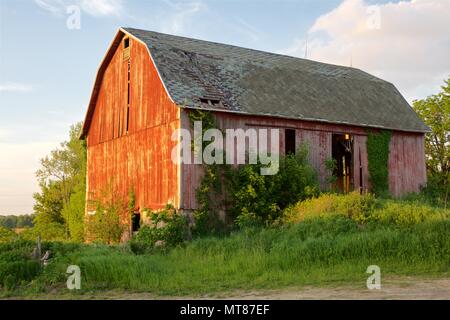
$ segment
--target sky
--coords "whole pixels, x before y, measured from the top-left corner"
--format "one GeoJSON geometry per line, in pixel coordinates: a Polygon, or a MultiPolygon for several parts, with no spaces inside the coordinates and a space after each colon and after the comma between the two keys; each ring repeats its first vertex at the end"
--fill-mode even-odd
{"type": "Polygon", "coordinates": [[[325,62],[355,67],[392,82],[410,103],[415,99],[421,99],[438,92],[443,82],[450,74],[450,0],[412,0],[408,1],[364,0],[155,0],[148,1],[130,0],[0,0],[0,214],[27,214],[33,211],[33,192],[39,191],[34,172],[39,168],[39,160],[67,139],[70,125],[83,120],[97,68],[119,27],[133,27],[230,44],[325,62]]]}

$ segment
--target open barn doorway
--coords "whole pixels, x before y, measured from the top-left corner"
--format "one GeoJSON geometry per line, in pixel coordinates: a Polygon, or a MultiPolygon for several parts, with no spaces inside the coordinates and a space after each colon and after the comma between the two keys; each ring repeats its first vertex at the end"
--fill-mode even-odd
{"type": "Polygon", "coordinates": [[[139,211],[137,211],[133,213],[131,219],[131,227],[132,235],[136,234],[139,230],[141,225],[141,216],[139,211]]]}
{"type": "Polygon", "coordinates": [[[334,175],[337,178],[335,184],[334,188],[341,192],[348,193],[353,189],[353,137],[349,134],[332,134],[332,158],[336,161],[336,165],[334,175]]]}

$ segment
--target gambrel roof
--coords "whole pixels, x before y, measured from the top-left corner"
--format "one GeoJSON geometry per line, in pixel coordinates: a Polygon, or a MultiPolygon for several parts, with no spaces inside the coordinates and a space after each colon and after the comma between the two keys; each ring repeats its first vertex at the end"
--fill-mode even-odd
{"type": "Polygon", "coordinates": [[[423,123],[394,85],[358,69],[322,63],[315,61],[212,42],[124,27],[121,31],[135,37],[146,45],[153,60],[169,96],[179,107],[196,108],[253,115],[259,115],[379,128],[416,132],[428,132],[429,128],[423,123]]]}

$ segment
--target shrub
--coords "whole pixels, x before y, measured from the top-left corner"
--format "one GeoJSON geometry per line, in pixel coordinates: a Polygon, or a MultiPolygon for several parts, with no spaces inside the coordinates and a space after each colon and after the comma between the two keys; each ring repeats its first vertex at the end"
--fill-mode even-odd
{"type": "Polygon", "coordinates": [[[95,242],[111,244],[120,242],[121,238],[126,227],[121,220],[122,215],[127,212],[126,206],[124,204],[119,198],[115,198],[111,191],[103,192],[102,197],[91,202],[90,205],[95,207],[95,214],[89,215],[86,219],[86,223],[85,227],[88,239],[95,242]]]}
{"type": "Polygon", "coordinates": [[[314,218],[326,217],[336,215],[342,215],[350,218],[358,223],[379,222],[379,223],[401,225],[405,226],[417,224],[424,221],[443,220],[450,218],[450,210],[435,208],[415,201],[387,200],[376,199],[372,194],[365,194],[361,195],[357,192],[353,192],[345,195],[331,194],[321,194],[319,197],[300,202],[295,205],[288,208],[284,211],[284,221],[290,223],[294,223],[314,218]]]}
{"type": "Polygon", "coordinates": [[[231,214],[236,217],[236,224],[241,226],[255,225],[275,222],[281,215],[284,208],[300,200],[304,200],[317,194],[319,189],[315,170],[307,163],[308,153],[306,146],[303,146],[297,150],[296,155],[288,155],[280,158],[279,171],[276,175],[260,175],[261,164],[239,166],[231,171],[231,177],[228,191],[231,195],[232,201],[231,214]]]}
{"type": "Polygon", "coordinates": [[[3,243],[0,246],[0,285],[4,287],[5,289],[10,290],[24,282],[28,282],[34,279],[41,271],[41,267],[39,262],[31,259],[31,254],[34,247],[34,243],[29,241],[19,240],[3,243]]]}
{"type": "Polygon", "coordinates": [[[142,227],[141,228],[135,238],[130,241],[130,248],[133,252],[138,254],[153,250],[156,246],[165,247],[173,247],[182,243],[189,237],[189,231],[188,222],[186,217],[177,213],[173,206],[167,205],[164,210],[157,212],[147,211],[147,215],[150,219],[150,224],[142,227]]]}
{"type": "Polygon", "coordinates": [[[411,203],[399,201],[387,200],[382,207],[374,211],[370,217],[371,221],[401,225],[413,225],[421,222],[433,220],[442,220],[450,218],[450,210],[434,208],[430,206],[421,204],[418,202],[411,202],[411,203]]]}
{"type": "Polygon", "coordinates": [[[373,195],[369,194],[361,195],[356,191],[345,195],[328,193],[322,194],[318,197],[298,202],[297,204],[286,209],[284,213],[284,220],[287,222],[298,222],[307,219],[327,216],[335,214],[345,215],[351,218],[357,222],[364,222],[368,220],[370,214],[374,209],[376,205],[376,200],[373,195]]]}
{"type": "Polygon", "coordinates": [[[2,226],[0,226],[0,242],[7,242],[12,240],[17,237],[16,233],[13,231],[2,226]]]}
{"type": "Polygon", "coordinates": [[[27,240],[35,241],[39,235],[41,239],[49,241],[62,241],[67,240],[66,232],[63,225],[59,223],[55,222],[51,222],[44,224],[37,224],[33,227],[25,230],[21,233],[21,237],[27,240]]]}

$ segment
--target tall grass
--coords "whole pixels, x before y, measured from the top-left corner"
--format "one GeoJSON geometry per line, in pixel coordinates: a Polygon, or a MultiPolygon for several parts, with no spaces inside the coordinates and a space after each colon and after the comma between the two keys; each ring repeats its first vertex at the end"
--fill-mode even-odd
{"type": "Polygon", "coordinates": [[[345,217],[335,216],[328,218],[313,219],[293,226],[264,229],[249,229],[237,232],[226,238],[209,238],[197,239],[183,248],[179,247],[167,253],[158,253],[150,255],[137,255],[115,248],[88,247],[77,253],[69,256],[68,262],[79,265],[82,271],[84,289],[109,289],[116,288],[147,291],[159,294],[192,294],[234,289],[273,288],[290,285],[323,284],[339,281],[365,283],[367,266],[375,264],[380,266],[382,274],[400,274],[404,275],[437,273],[448,272],[450,252],[450,222],[446,220],[425,222],[409,227],[384,226],[386,227],[366,226],[362,228],[355,222],[345,217]]]}
{"type": "Polygon", "coordinates": [[[366,272],[368,265],[378,265],[383,275],[448,275],[450,263],[450,213],[448,209],[430,207],[414,201],[379,200],[369,195],[353,194],[347,195],[326,194],[314,199],[301,202],[285,210],[278,226],[263,228],[246,228],[225,237],[203,237],[169,250],[155,249],[149,254],[136,255],[131,250],[129,244],[108,246],[61,243],[43,243],[43,250],[51,250],[52,256],[50,264],[42,270],[29,262],[29,254],[34,246],[32,242],[17,241],[0,244],[0,285],[13,287],[24,282],[35,293],[53,286],[65,288],[67,266],[75,264],[81,267],[82,288],[86,290],[119,289],[151,292],[155,294],[178,295],[204,293],[238,289],[279,288],[287,286],[320,285],[346,282],[358,283],[363,286],[368,276],[366,272]]]}

